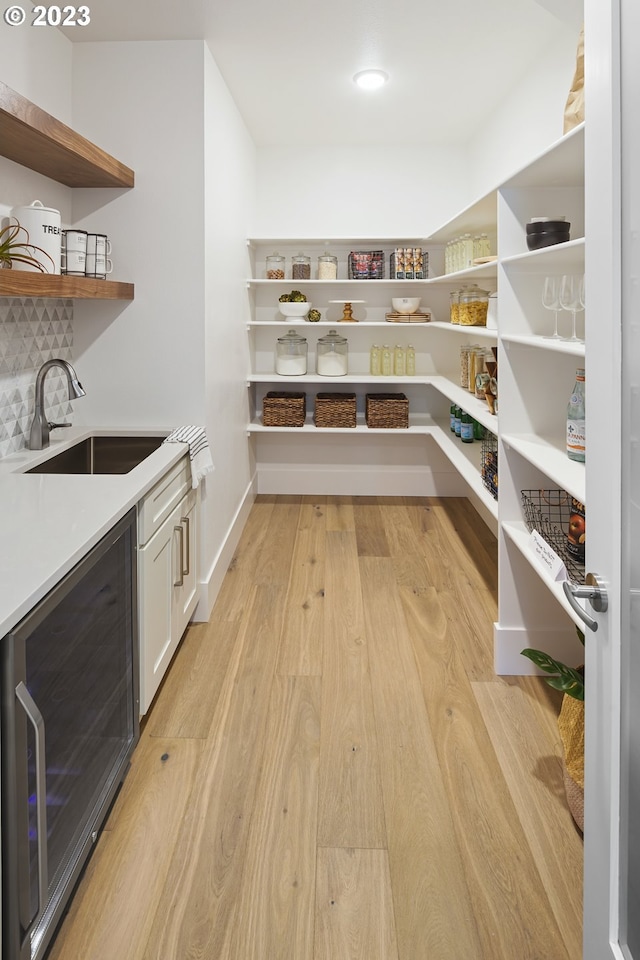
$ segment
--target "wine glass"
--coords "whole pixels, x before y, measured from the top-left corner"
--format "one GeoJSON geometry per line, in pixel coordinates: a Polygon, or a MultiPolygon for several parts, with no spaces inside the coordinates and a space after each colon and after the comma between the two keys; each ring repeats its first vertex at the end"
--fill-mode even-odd
{"type": "Polygon", "coordinates": [[[584,309],[580,296],[581,281],[580,277],[572,275],[563,275],[561,279],[560,288],[560,306],[564,309],[572,313],[572,335],[568,339],[571,341],[581,342],[576,333],[576,315],[578,311],[584,309]]]}
{"type": "Polygon", "coordinates": [[[545,276],[542,296],[542,303],[545,308],[554,311],[555,320],[554,333],[545,336],[546,338],[561,339],[558,330],[558,316],[560,308],[560,278],[556,276],[545,276]]]}

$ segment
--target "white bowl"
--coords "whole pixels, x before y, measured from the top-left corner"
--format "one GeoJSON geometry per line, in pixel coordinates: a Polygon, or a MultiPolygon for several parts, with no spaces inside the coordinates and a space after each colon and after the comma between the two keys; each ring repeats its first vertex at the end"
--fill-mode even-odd
{"type": "Polygon", "coordinates": [[[283,316],[297,318],[305,317],[312,307],[312,303],[308,301],[304,302],[278,302],[279,309],[283,316]]]}
{"type": "Polygon", "coordinates": [[[405,315],[415,314],[418,310],[421,302],[421,298],[392,298],[392,305],[395,312],[405,315]]]}

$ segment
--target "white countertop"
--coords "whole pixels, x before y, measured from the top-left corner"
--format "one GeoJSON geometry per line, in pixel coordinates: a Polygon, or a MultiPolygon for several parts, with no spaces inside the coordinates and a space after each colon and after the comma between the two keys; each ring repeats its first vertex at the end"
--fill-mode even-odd
{"type": "Polygon", "coordinates": [[[29,611],[82,557],[188,450],[185,443],[163,444],[128,474],[119,475],[27,474],[23,472],[62,450],[92,435],[125,435],[165,436],[169,430],[93,428],[69,428],[59,437],[52,437],[49,448],[42,451],[23,450],[0,461],[0,639],[26,615],[29,611]]]}

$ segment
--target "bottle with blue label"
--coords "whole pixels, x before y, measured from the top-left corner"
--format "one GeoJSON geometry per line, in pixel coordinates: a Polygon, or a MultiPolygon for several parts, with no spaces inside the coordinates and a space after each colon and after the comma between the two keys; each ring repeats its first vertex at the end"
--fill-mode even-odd
{"type": "Polygon", "coordinates": [[[567,410],[567,422],[566,441],[568,457],[574,461],[585,462],[586,448],[585,396],[585,369],[579,368],[576,373],[576,381],[569,402],[567,410]]]}

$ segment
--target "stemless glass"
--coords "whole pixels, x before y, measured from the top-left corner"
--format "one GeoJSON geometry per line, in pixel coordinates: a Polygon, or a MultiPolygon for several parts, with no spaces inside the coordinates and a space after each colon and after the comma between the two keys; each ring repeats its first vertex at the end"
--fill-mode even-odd
{"type": "Polygon", "coordinates": [[[580,297],[580,288],[581,284],[580,277],[572,275],[564,275],[561,280],[560,291],[560,304],[562,308],[572,313],[572,335],[568,339],[571,341],[581,342],[576,333],[576,315],[578,311],[584,309],[580,297]]]}
{"type": "Polygon", "coordinates": [[[545,276],[542,295],[542,304],[546,309],[553,310],[555,319],[554,332],[544,338],[560,339],[558,328],[558,315],[561,308],[560,303],[560,278],[556,276],[545,276]]]}

